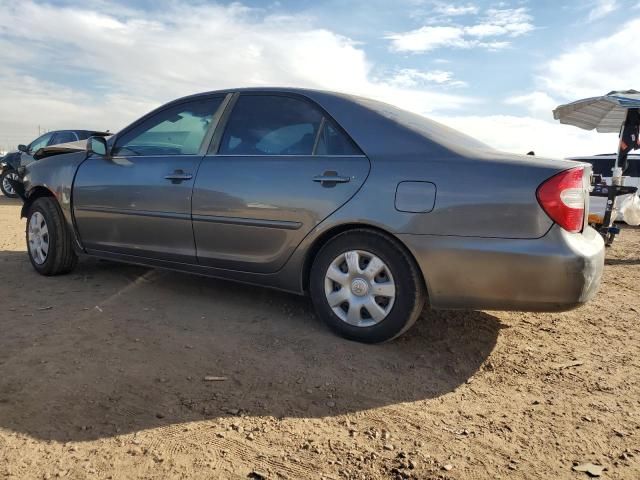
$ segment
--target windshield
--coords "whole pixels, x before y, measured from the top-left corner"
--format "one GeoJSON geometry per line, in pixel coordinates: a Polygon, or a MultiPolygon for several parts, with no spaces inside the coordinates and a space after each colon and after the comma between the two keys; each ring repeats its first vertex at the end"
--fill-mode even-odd
{"type": "Polygon", "coordinates": [[[48,144],[49,140],[53,134],[54,133],[46,133],[32,142],[27,149],[31,152],[35,152],[39,149],[46,146],[48,144]]]}

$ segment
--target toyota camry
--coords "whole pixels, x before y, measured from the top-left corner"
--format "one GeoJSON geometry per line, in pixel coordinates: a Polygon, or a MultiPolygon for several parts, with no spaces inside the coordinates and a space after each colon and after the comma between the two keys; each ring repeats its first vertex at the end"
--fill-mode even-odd
{"type": "Polygon", "coordinates": [[[82,255],[175,270],[280,289],[310,296],[320,319],[346,338],[372,343],[393,339],[407,330],[421,314],[425,305],[435,309],[471,309],[557,311],[572,309],[589,300],[598,289],[604,264],[604,246],[601,238],[586,222],[591,165],[499,152],[453,129],[384,103],[350,95],[311,90],[271,88],[216,91],[175,100],[146,115],[107,140],[101,136],[88,139],[86,150],[53,156],[27,166],[19,192],[23,198],[28,255],[35,270],[46,276],[70,272],[82,255]]]}

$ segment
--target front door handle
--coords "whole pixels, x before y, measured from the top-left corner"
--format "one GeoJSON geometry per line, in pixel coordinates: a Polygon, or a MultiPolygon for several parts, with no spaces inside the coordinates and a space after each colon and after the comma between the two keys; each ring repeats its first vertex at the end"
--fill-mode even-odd
{"type": "Polygon", "coordinates": [[[183,170],[179,169],[177,170],[176,170],[171,174],[165,176],[164,178],[168,180],[171,180],[173,184],[179,183],[183,181],[189,180],[193,178],[193,175],[189,173],[185,173],[183,170]]]}
{"type": "Polygon", "coordinates": [[[347,183],[351,181],[351,177],[338,175],[336,171],[327,171],[320,175],[313,177],[313,181],[320,183],[324,186],[328,187],[333,186],[338,183],[347,183]]]}

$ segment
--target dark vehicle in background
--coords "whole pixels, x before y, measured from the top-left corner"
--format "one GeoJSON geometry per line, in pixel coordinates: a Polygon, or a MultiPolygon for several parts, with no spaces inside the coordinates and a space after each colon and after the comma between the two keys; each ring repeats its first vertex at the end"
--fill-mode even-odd
{"type": "MultiPolygon", "coordinates": [[[[600,176],[605,183],[610,186],[612,183],[612,171],[615,165],[617,155],[614,153],[609,154],[601,154],[592,156],[574,157],[568,158],[568,160],[584,163],[589,163],[592,167],[593,174],[600,176]]],[[[623,173],[625,186],[640,188],[640,155],[636,154],[629,154],[627,158],[627,167],[623,173]]],[[[591,196],[589,213],[599,219],[604,218],[605,210],[608,198],[600,196],[591,196]]],[[[616,206],[621,205],[631,197],[639,195],[637,193],[622,194],[616,198],[616,206]]],[[[626,221],[624,215],[618,215],[616,221],[626,221]]]]}
{"type": "Polygon", "coordinates": [[[79,254],[251,283],[311,296],[319,317],[343,337],[365,342],[390,341],[407,330],[419,317],[426,302],[433,308],[552,311],[571,310],[592,298],[599,286],[604,264],[604,241],[585,221],[591,168],[587,164],[502,153],[440,124],[377,101],[336,93],[295,89],[244,89],[212,92],[179,99],[153,111],[109,139],[90,137],[85,151],[53,156],[28,165],[19,192],[23,198],[28,256],[35,270],[43,275],[64,274],[74,269],[79,254]]]}
{"type": "Polygon", "coordinates": [[[35,161],[34,155],[41,149],[49,146],[74,142],[85,140],[92,136],[105,136],[109,135],[108,133],[88,130],[60,130],[45,133],[33,141],[28,145],[18,145],[18,151],[9,153],[0,160],[0,189],[5,196],[12,198],[18,197],[9,180],[19,180],[18,170],[20,166],[25,166],[35,161]]]}

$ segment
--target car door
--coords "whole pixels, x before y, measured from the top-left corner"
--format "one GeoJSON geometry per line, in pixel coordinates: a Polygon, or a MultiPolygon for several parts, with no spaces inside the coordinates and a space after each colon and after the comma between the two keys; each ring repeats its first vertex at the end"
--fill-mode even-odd
{"type": "Polygon", "coordinates": [[[230,105],[209,154],[202,161],[194,187],[192,216],[198,261],[201,265],[249,272],[268,273],[279,270],[302,240],[313,228],[352,197],[367,177],[370,166],[369,161],[347,135],[319,108],[302,96],[252,92],[236,95],[230,105]]]}
{"type": "Polygon", "coordinates": [[[79,166],[73,189],[73,208],[80,237],[86,249],[93,253],[107,252],[184,263],[196,263],[195,248],[191,219],[191,196],[196,171],[209,143],[216,118],[215,114],[224,100],[224,96],[208,96],[170,105],[151,114],[116,136],[107,157],[93,155],[79,166]]]}

